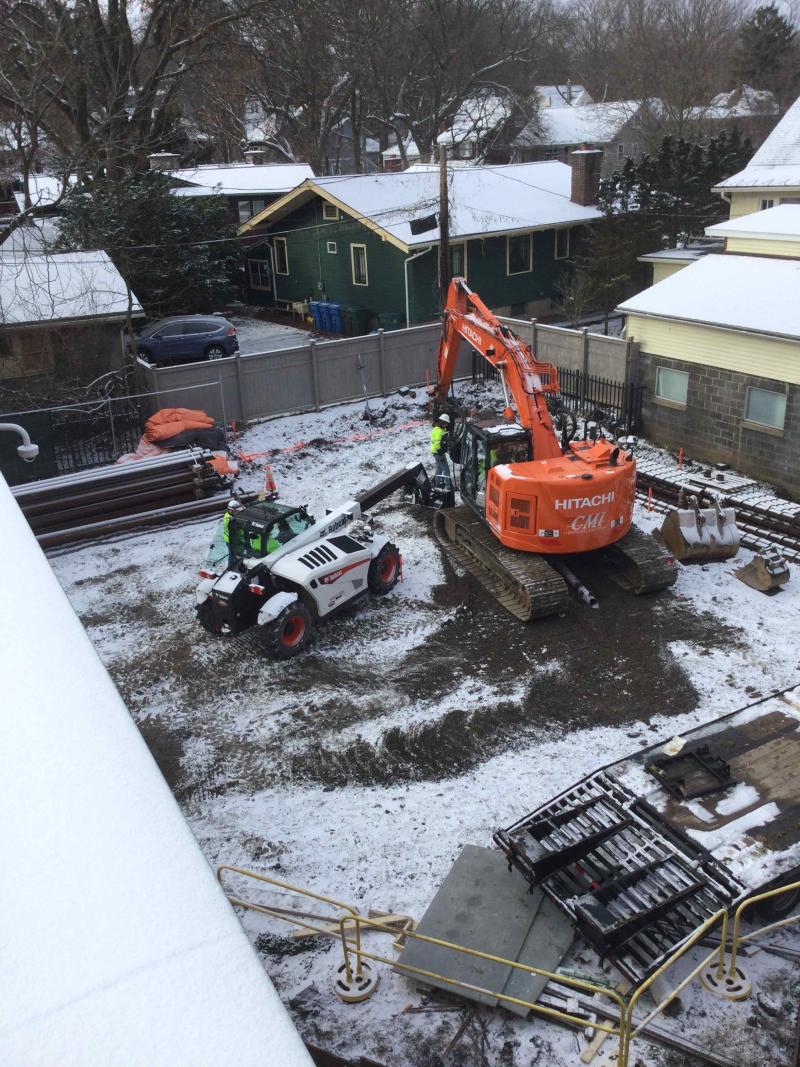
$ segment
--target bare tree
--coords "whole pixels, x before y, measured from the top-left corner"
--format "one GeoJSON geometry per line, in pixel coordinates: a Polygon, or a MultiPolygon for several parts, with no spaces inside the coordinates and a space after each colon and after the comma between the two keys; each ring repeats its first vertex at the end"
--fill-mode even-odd
{"type": "Polygon", "coordinates": [[[593,277],[584,270],[579,269],[572,272],[562,273],[554,286],[556,297],[554,302],[572,328],[577,329],[580,325],[582,317],[596,306],[598,295],[593,277]]]}

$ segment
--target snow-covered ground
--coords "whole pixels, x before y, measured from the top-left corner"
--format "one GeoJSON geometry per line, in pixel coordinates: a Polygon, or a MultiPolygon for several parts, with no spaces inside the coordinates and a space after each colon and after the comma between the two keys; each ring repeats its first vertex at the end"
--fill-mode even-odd
{"type": "Polygon", "coordinates": [[[306,344],[312,339],[321,337],[322,335],[299,328],[254,317],[259,308],[246,307],[226,316],[236,328],[241,354],[269,352],[306,344]]]}
{"type": "MultiPolygon", "coordinates": [[[[681,568],[674,590],[650,598],[629,598],[607,577],[586,575],[602,603],[598,612],[572,601],[565,617],[524,625],[507,616],[472,579],[456,571],[430,534],[430,517],[393,499],[376,509],[377,522],[403,552],[405,580],[387,599],[363,600],[317,629],[309,652],[285,665],[267,659],[252,632],[230,644],[204,633],[194,621],[192,588],[216,521],[141,532],[50,554],[53,566],[190,821],[209,861],[247,867],[356,905],[421,916],[465,842],[489,846],[492,835],[592,769],[800,681],[800,578],[769,598],[734,580],[733,569],[752,557],[746,550],[727,563],[681,568]]],[[[359,403],[253,426],[237,443],[251,457],[240,478],[243,489],[260,487],[268,461],[283,501],[305,503],[318,515],[427,452],[424,396],[373,401],[377,417],[371,437],[359,403]]],[[[420,998],[412,983],[383,967],[379,991],[361,1006],[345,1006],[330,992],[329,979],[339,956],[332,942],[292,940],[289,926],[249,910],[241,918],[286,1002],[313,980],[319,990],[311,1012],[299,1005],[294,1015],[308,1041],[328,1048],[363,1054],[388,1065],[438,1064],[460,1021],[454,1014],[398,1014],[420,998]]],[[[745,1065],[781,1062],[790,1041],[798,975],[794,965],[762,952],[749,965],[762,988],[785,1004],[776,1020],[751,1000],[735,1006],[692,987],[680,1017],[669,1025],[745,1065]]],[[[540,1018],[522,1022],[501,1012],[489,1019],[490,1063],[571,1067],[579,1061],[574,1035],[540,1018]]],[[[630,1062],[674,1067],[691,1061],[637,1042],[630,1062]]],[[[600,974],[599,964],[585,948],[575,947],[569,969],[600,974]]],[[[250,889],[249,896],[290,907],[297,897],[250,889]]],[[[661,519],[637,506],[635,522],[647,531],[661,519]]],[[[387,935],[369,934],[370,943],[391,956],[387,935]]]]}

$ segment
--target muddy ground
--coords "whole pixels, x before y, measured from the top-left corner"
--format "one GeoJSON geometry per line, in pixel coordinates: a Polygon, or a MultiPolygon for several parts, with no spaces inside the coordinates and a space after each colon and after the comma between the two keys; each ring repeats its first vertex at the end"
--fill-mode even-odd
{"type": "MultiPolygon", "coordinates": [[[[576,567],[602,604],[595,612],[573,599],[564,616],[524,625],[502,610],[480,584],[454,567],[430,531],[430,514],[392,499],[376,510],[377,525],[402,547],[406,578],[388,598],[364,598],[318,628],[309,651],[290,663],[268,660],[254,632],[229,641],[205,633],[194,620],[193,589],[215,521],[144,532],[51,554],[54,567],[210,861],[250,867],[362,906],[395,908],[419,918],[464,842],[489,845],[493,828],[510,823],[593,768],[798,680],[800,649],[794,634],[797,600],[786,594],[770,601],[732,581],[730,565],[682,570],[673,591],[636,599],[604,573],[576,567]]],[[[461,1021],[457,1015],[397,1015],[420,996],[408,980],[387,972],[375,997],[360,1010],[337,1002],[325,987],[332,964],[332,945],[315,938],[298,944],[281,924],[248,911],[242,919],[285,1001],[312,979],[322,991],[313,1011],[291,1009],[301,1030],[312,1042],[397,1066],[473,1062],[467,1049],[442,1056],[461,1021]]],[[[265,424],[248,432],[242,451],[266,449],[286,501],[308,502],[319,513],[384,476],[424,446],[425,428],[392,429],[424,413],[410,402],[383,412],[384,437],[346,440],[364,428],[359,407],[265,424]],[[283,454],[299,440],[313,443],[283,454]]],[[[786,1003],[780,1024],[752,1004],[732,1020],[692,999],[686,1014],[702,1040],[717,1041],[720,1026],[742,1065],[778,1063],[791,1042],[795,969],[782,961],[766,974],[786,1003]]],[[[491,1035],[489,1063],[562,1067],[578,1062],[573,1036],[547,1022],[521,1022],[501,1012],[484,1015],[491,1035]]],[[[683,1067],[690,1059],[640,1046],[640,1063],[683,1067]]],[[[263,476],[263,457],[243,473],[242,484],[254,488],[263,476]]]]}

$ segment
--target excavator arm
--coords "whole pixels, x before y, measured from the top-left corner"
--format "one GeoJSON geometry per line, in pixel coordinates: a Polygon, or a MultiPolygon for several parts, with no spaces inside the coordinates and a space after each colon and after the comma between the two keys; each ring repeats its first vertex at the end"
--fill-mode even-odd
{"type": "MultiPolygon", "coordinates": [[[[462,338],[466,339],[486,360],[500,372],[505,390],[509,389],[516,405],[519,422],[531,431],[534,458],[540,459],[560,457],[562,452],[547,409],[546,394],[559,392],[557,372],[555,365],[538,361],[530,348],[502,324],[477,295],[470,290],[463,278],[457,277],[450,282],[437,361],[438,381],[433,393],[437,399],[444,400],[451,385],[462,338]]],[[[513,411],[508,407],[506,415],[513,418],[513,411]]]]}

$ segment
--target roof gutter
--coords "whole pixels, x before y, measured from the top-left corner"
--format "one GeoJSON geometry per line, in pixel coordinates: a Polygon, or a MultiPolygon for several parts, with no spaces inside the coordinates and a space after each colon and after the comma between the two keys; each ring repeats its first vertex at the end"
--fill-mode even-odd
{"type": "Polygon", "coordinates": [[[406,328],[410,328],[409,282],[408,281],[408,266],[410,262],[432,251],[433,245],[429,245],[428,247],[405,258],[404,263],[405,297],[406,323],[406,328]]]}

